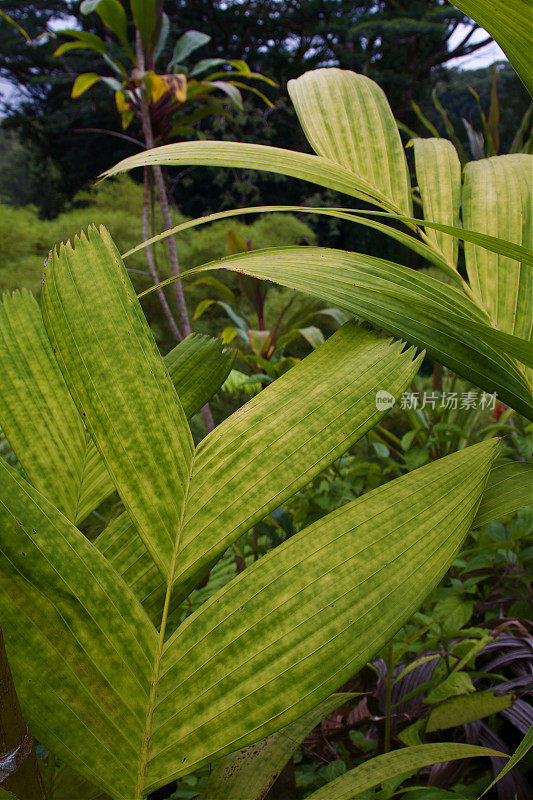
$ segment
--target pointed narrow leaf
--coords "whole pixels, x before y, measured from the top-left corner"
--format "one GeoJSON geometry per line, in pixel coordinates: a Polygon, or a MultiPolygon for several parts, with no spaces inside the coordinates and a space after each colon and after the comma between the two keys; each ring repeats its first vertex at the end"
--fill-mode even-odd
{"type": "Polygon", "coordinates": [[[463,450],[395,480],[342,507],[290,539],[242,573],[188,618],[164,645],[154,717],[146,786],[147,792],[207,762],[272,733],[307,712],[363,666],[401,626],[444,574],[472,523],[498,443],[492,440],[463,450]]]}
{"type": "Polygon", "coordinates": [[[176,65],[181,64],[185,61],[190,54],[210,41],[211,37],[204,33],[194,30],[187,30],[176,42],[173,53],[172,59],[168,66],[168,71],[172,71],[176,65]]]}
{"type": "Polygon", "coordinates": [[[164,576],[169,574],[193,450],[192,440],[183,409],[166,370],[121,259],[106,230],[90,228],[88,233],[55,250],[46,268],[43,284],[43,319],[65,380],[125,506],[147,548],[164,576]]]}
{"type": "Polygon", "coordinates": [[[495,467],[491,472],[490,478],[474,521],[473,527],[475,528],[512,513],[524,507],[533,503],[533,464],[520,461],[507,463],[495,467]]]}
{"type": "Polygon", "coordinates": [[[75,39],[92,45],[103,55],[106,51],[106,45],[103,39],[95,34],[80,30],[72,29],[63,29],[56,32],[56,35],[61,35],[70,36],[75,39]]]}
{"type": "Polygon", "coordinates": [[[521,759],[526,755],[533,746],[533,725],[532,725],[518,746],[514,753],[497,776],[479,797],[479,800],[486,795],[487,792],[506,774],[514,767],[518,764],[521,759]]]}
{"type": "Polygon", "coordinates": [[[497,751],[479,746],[459,743],[438,743],[408,747],[375,757],[345,774],[308,796],[308,800],[351,800],[364,791],[377,786],[386,781],[437,763],[479,756],[492,757],[501,757],[505,755],[497,751]]]}
{"type": "Polygon", "coordinates": [[[381,195],[377,193],[373,186],[350,171],[325,158],[304,153],[264,145],[235,142],[211,141],[199,141],[164,145],[124,159],[103,174],[105,178],[134,168],[156,164],[167,165],[185,165],[223,166],[259,170],[299,178],[376,204],[395,212],[397,207],[381,195]]]}
{"type": "MultiPolygon", "coordinates": [[[[105,26],[114,33],[122,44],[129,48],[129,44],[127,34],[127,20],[125,11],[120,0],[85,0],[80,5],[80,10],[82,14],[86,15],[94,11],[99,15],[105,26]]],[[[147,3],[145,1],[144,5],[153,5],[153,2],[147,3]]]]}
{"type": "MultiPolygon", "coordinates": [[[[461,169],[456,150],[447,139],[424,139],[418,138],[413,141],[417,179],[423,206],[423,217],[431,221],[458,227],[461,196],[461,169]]],[[[447,261],[453,266],[457,267],[458,239],[428,228],[426,233],[443,254],[447,261]]]]}
{"type": "Polygon", "coordinates": [[[399,132],[391,110],[384,93],[376,83],[365,76],[351,71],[334,68],[324,68],[307,72],[297,79],[288,82],[288,90],[300,122],[308,140],[317,154],[341,166],[359,176],[373,186],[378,194],[389,200],[403,213],[412,216],[411,190],[407,164],[399,132]]]}
{"type": "Polygon", "coordinates": [[[74,98],[78,98],[93,85],[100,81],[101,77],[95,73],[83,73],[75,79],[71,92],[71,96],[74,98]]]}
{"type": "Polygon", "coordinates": [[[265,796],[289,759],[310,731],[337,708],[352,699],[354,695],[347,693],[335,693],[304,716],[267,738],[238,752],[216,762],[199,800],[256,800],[265,796]]]}
{"type": "Polygon", "coordinates": [[[92,782],[109,791],[114,797],[131,798],[147,705],[152,666],[157,636],[154,629],[138,601],[105,559],[73,525],[15,471],[0,459],[0,611],[8,653],[24,714],[35,737],[92,782]]]}
{"type": "MultiPolygon", "coordinates": [[[[496,340],[505,342],[505,337],[489,325],[487,317],[479,307],[462,292],[428,275],[421,276],[415,271],[391,262],[365,255],[326,248],[304,247],[291,247],[260,250],[228,257],[191,270],[186,275],[216,269],[229,269],[278,283],[319,298],[367,320],[388,332],[428,351],[433,358],[491,393],[496,392],[500,398],[521,413],[533,419],[530,387],[524,374],[516,362],[494,346],[496,340]],[[478,324],[482,324],[487,338],[479,335],[478,324]]],[[[160,285],[172,282],[173,277],[160,285]]],[[[522,340],[515,341],[520,348],[522,340]]]]}

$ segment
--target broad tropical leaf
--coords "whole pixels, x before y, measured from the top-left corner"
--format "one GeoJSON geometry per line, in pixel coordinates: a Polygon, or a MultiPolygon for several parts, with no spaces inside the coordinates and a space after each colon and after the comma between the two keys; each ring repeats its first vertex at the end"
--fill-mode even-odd
{"type": "MultiPolygon", "coordinates": [[[[423,205],[423,215],[428,221],[459,227],[459,217],[461,198],[461,167],[455,148],[447,139],[426,139],[418,138],[413,140],[417,181],[423,205]]],[[[449,264],[456,267],[458,254],[458,239],[428,227],[426,231],[429,238],[439,249],[449,264]]]]}
{"type": "Polygon", "coordinates": [[[269,789],[279,775],[285,765],[310,731],[335,709],[351,700],[355,695],[347,693],[335,693],[304,716],[269,737],[238,752],[216,761],[200,800],[254,800],[265,797],[269,789]]]}
{"type": "Polygon", "coordinates": [[[439,743],[408,747],[378,756],[351,770],[310,795],[308,800],[351,800],[364,791],[377,786],[386,781],[408,773],[414,773],[423,767],[446,761],[480,756],[493,757],[506,757],[503,753],[479,746],[455,743],[439,743]]]}
{"type": "Polygon", "coordinates": [[[525,0],[453,0],[454,5],[477,22],[481,27],[485,28],[501,47],[529,92],[533,97],[533,75],[532,62],[530,57],[533,45],[533,17],[531,13],[531,3],[525,0]]]}
{"type": "Polygon", "coordinates": [[[88,236],[81,236],[54,251],[44,273],[42,303],[44,322],[66,382],[129,515],[164,578],[172,572],[175,553],[175,533],[179,526],[194,448],[185,413],[164,365],[116,248],[105,230],[99,235],[95,229],[89,229],[88,236]],[[91,260],[91,282],[86,279],[89,253],[91,260]],[[76,314],[75,327],[70,320],[74,309],[76,314]]]}
{"type": "MultiPolygon", "coordinates": [[[[228,269],[275,282],[307,293],[354,314],[413,344],[426,349],[435,359],[489,392],[496,392],[501,399],[526,416],[533,418],[530,387],[519,365],[505,353],[511,344],[524,360],[532,356],[527,341],[503,333],[490,326],[484,312],[462,292],[435,279],[391,262],[361,254],[325,248],[305,247],[290,247],[259,250],[228,257],[191,270],[186,275],[216,269],[228,269]]],[[[173,278],[159,285],[172,282],[173,278]]]]}
{"type": "Polygon", "coordinates": [[[147,786],[149,790],[200,765],[272,733],[308,711],[361,668],[405,621],[453,560],[475,512],[497,444],[491,440],[459,452],[391,482],[342,507],[296,535],[248,569],[212,597],[180,626],[163,647],[158,695],[154,711],[150,758],[147,768],[147,786]]]}
{"type": "Polygon", "coordinates": [[[141,606],[109,564],[72,525],[13,470],[0,462],[0,511],[3,531],[0,594],[11,663],[16,671],[23,708],[38,738],[88,779],[117,798],[141,798],[152,789],[206,761],[266,736],[306,713],[367,661],[418,606],[422,595],[430,591],[450,563],[470,526],[497,444],[493,440],[456,453],[371,492],[301,532],[245,572],[209,600],[163,644],[164,628],[158,639],[141,606]],[[356,654],[347,644],[356,637],[359,644],[356,654]]]}
{"type": "MultiPolygon", "coordinates": [[[[2,297],[0,304],[0,366],[2,374],[0,385],[0,425],[31,483],[75,523],[79,523],[115,489],[104,464],[92,442],[86,434],[78,411],[69,393],[47,337],[39,307],[34,297],[26,290],[2,297]]],[[[178,393],[187,416],[195,414],[220,386],[228,375],[234,360],[234,352],[224,351],[219,341],[195,334],[188,337],[165,357],[165,366],[178,393]]]]}
{"type": "Polygon", "coordinates": [[[412,202],[408,168],[400,135],[386,96],[377,84],[365,76],[351,71],[334,68],[311,70],[297,79],[288,82],[288,91],[305,134],[312,147],[318,155],[340,165],[361,178],[374,187],[376,195],[394,203],[400,212],[412,217],[412,202]],[[339,114],[339,108],[343,108],[343,113],[339,114]]]}

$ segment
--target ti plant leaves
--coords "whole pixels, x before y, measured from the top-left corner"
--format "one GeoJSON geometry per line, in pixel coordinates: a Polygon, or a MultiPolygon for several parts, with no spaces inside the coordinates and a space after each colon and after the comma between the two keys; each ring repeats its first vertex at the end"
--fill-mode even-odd
{"type": "Polygon", "coordinates": [[[493,439],[470,447],[397,479],[336,510],[282,544],[212,596],[172,633],[167,624],[173,590],[186,592],[239,532],[276,505],[379,419],[374,390],[376,383],[397,395],[410,382],[418,366],[412,352],[349,323],[289,374],[294,383],[276,381],[194,448],[182,404],[154,342],[122,262],[105,229],[90,232],[54,251],[46,270],[43,293],[43,320],[67,387],[165,588],[165,601],[156,626],[112,563],[40,492],[4,462],[0,462],[0,612],[22,707],[36,736],[63,761],[116,800],[139,800],[168,781],[269,735],[308,713],[367,662],[408,618],[450,565],[476,514],[498,445],[493,439]],[[338,358],[343,347],[356,349],[357,364],[344,373],[338,358]],[[276,439],[274,419],[283,429],[276,439]]]}

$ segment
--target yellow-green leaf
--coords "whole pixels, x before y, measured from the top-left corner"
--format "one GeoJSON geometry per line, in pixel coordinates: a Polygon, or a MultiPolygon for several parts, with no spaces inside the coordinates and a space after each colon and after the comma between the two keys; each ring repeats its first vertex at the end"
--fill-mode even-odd
{"type": "Polygon", "coordinates": [[[361,178],[374,188],[376,195],[392,202],[401,213],[412,216],[411,191],[406,159],[397,125],[385,95],[378,85],[366,76],[347,70],[335,68],[324,68],[307,72],[298,79],[289,81],[288,90],[306,137],[317,154],[343,167],[361,178]]]}
{"type": "Polygon", "coordinates": [[[490,691],[480,691],[472,694],[468,694],[450,698],[436,707],[430,712],[425,729],[427,733],[458,726],[489,716],[511,706],[513,702],[513,695],[498,695],[490,691]]]}
{"type": "MultiPolygon", "coordinates": [[[[461,168],[455,147],[447,140],[439,138],[427,139],[418,138],[413,140],[417,181],[423,205],[423,217],[432,222],[458,227],[461,197],[461,168]]],[[[426,232],[429,238],[439,249],[448,263],[455,267],[457,266],[458,242],[456,238],[427,227],[426,232]]]]}
{"type": "Polygon", "coordinates": [[[163,576],[172,571],[172,560],[193,451],[193,444],[184,411],[167,372],[120,257],[106,230],[102,228],[100,234],[92,227],[88,233],[55,250],[45,270],[42,305],[44,322],[65,380],[126,509],[163,576]]]}
{"type": "Polygon", "coordinates": [[[408,773],[414,773],[423,767],[442,762],[479,756],[490,757],[506,757],[506,754],[485,747],[459,743],[439,743],[408,747],[378,756],[351,770],[310,795],[307,800],[351,800],[364,791],[377,786],[386,781],[408,773]]]}
{"type": "Polygon", "coordinates": [[[76,78],[71,91],[72,98],[78,98],[93,85],[100,81],[100,76],[95,73],[83,73],[76,78]]]}
{"type": "MultiPolygon", "coordinates": [[[[531,179],[533,167],[533,156],[526,154],[514,154],[471,162],[466,166],[463,196],[463,219],[466,227],[511,241],[530,249],[532,242],[533,221],[531,179]]],[[[533,333],[533,316],[531,312],[531,299],[533,295],[533,272],[530,267],[500,254],[491,253],[477,245],[465,242],[465,256],[468,275],[474,294],[485,307],[494,323],[500,330],[529,341],[533,333]]]]}

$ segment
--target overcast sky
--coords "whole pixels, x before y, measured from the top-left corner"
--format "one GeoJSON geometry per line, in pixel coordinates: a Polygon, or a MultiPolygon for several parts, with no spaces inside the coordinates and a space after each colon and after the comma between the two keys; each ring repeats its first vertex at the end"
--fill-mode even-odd
{"type": "MultiPolygon", "coordinates": [[[[450,60],[446,65],[458,67],[462,69],[476,69],[491,65],[496,61],[507,60],[503,51],[495,41],[491,41],[489,44],[468,56],[450,60]]],[[[450,38],[449,43],[451,51],[459,44],[466,34],[468,30],[468,26],[461,24],[450,38]]],[[[487,37],[487,32],[480,28],[475,31],[470,40],[471,43],[477,43],[487,37]]]]}

